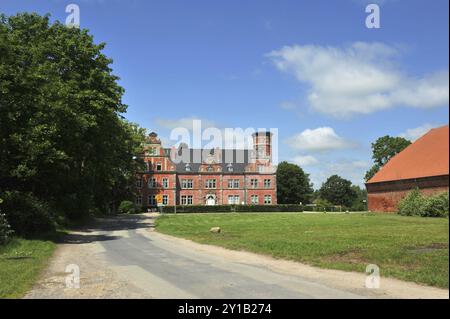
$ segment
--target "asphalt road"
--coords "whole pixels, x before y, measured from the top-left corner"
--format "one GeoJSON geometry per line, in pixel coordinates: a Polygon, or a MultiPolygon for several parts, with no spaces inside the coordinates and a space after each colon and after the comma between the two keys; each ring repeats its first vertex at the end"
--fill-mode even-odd
{"type": "Polygon", "coordinates": [[[177,239],[150,231],[153,221],[153,217],[138,215],[102,220],[97,224],[68,236],[58,249],[50,265],[35,288],[25,297],[30,298],[254,298],[362,298],[378,296],[364,288],[363,275],[357,288],[343,288],[313,277],[299,273],[277,271],[263,263],[246,256],[241,259],[239,254],[231,258],[225,254],[218,254],[195,248],[197,244],[187,245],[177,239]],[[67,288],[66,282],[68,274],[64,272],[67,266],[73,264],[80,268],[80,288],[67,288]]]}

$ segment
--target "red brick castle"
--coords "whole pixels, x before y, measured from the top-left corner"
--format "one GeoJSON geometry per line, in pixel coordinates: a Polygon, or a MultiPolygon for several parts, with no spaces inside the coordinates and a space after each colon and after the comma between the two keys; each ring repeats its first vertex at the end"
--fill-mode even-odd
{"type": "Polygon", "coordinates": [[[268,132],[257,132],[252,135],[253,139],[253,150],[246,149],[222,150],[218,148],[209,150],[193,149],[182,143],[178,148],[163,148],[161,142],[156,133],[149,134],[143,156],[147,171],[138,174],[136,185],[140,194],[136,199],[136,204],[146,207],[153,207],[157,206],[156,195],[161,195],[163,204],[168,206],[177,205],[273,205],[277,203],[276,192],[276,178],[275,169],[272,163],[272,134],[268,132]]]}

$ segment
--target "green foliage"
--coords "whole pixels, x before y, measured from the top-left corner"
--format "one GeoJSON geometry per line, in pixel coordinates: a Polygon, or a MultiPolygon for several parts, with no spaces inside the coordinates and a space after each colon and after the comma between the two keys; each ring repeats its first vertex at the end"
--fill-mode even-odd
{"type": "Polygon", "coordinates": [[[415,189],[408,193],[406,197],[401,200],[398,205],[398,212],[400,215],[411,216],[434,217],[448,217],[449,211],[449,198],[447,192],[429,196],[423,196],[419,190],[415,189]]]}
{"type": "Polygon", "coordinates": [[[305,204],[310,202],[313,191],[309,176],[309,175],[304,172],[302,168],[297,165],[285,162],[280,162],[277,168],[277,200],[279,204],[297,204],[301,203],[305,204]]]}
{"type": "Polygon", "coordinates": [[[334,205],[341,205],[346,207],[350,207],[355,200],[357,199],[357,195],[355,191],[352,187],[352,183],[349,181],[337,175],[331,175],[327,180],[320,189],[320,197],[328,201],[334,205]]]}
{"type": "Polygon", "coordinates": [[[118,77],[112,74],[111,60],[102,53],[105,43],[95,44],[87,30],[68,28],[59,22],[49,24],[49,17],[23,13],[0,20],[0,189],[30,193],[71,219],[81,219],[94,210],[114,213],[119,203],[133,194],[134,173],[138,164],[131,157],[140,152],[145,132],[136,125],[126,122],[121,115],[128,108],[122,102],[123,88],[117,84],[118,77]]]}
{"type": "MultiPolygon", "coordinates": [[[[4,245],[5,244],[9,241],[10,237],[13,233],[13,231],[6,218],[6,215],[2,213],[1,206],[0,207],[0,245],[4,245]]],[[[0,205],[1,205],[3,201],[0,197],[0,205]]]]}
{"type": "Polygon", "coordinates": [[[352,185],[352,188],[356,196],[354,200],[349,208],[352,211],[366,211],[367,209],[367,193],[366,189],[363,189],[356,185],[352,185]]]}
{"type": "Polygon", "coordinates": [[[374,165],[366,172],[365,177],[365,181],[367,181],[375,175],[379,170],[383,166],[393,157],[404,149],[411,144],[411,142],[401,137],[392,137],[387,135],[377,139],[372,145],[372,157],[374,161],[374,165]]]}
{"type": "Polygon", "coordinates": [[[392,137],[387,135],[377,139],[372,145],[373,157],[375,164],[379,165],[380,167],[384,165],[393,157],[404,149],[411,144],[411,142],[401,137],[392,137]]]}
{"type": "Polygon", "coordinates": [[[48,206],[30,193],[26,193],[14,191],[8,191],[3,195],[4,200],[1,206],[5,214],[7,219],[15,233],[22,236],[31,236],[46,232],[50,232],[55,230],[55,226],[53,216],[50,215],[48,206]]]}
{"type": "Polygon", "coordinates": [[[119,206],[118,211],[121,214],[133,214],[137,212],[137,208],[135,204],[131,201],[122,201],[119,206]]]}
{"type": "MultiPolygon", "coordinates": [[[[210,206],[200,205],[178,206],[176,208],[176,213],[222,213],[245,212],[303,212],[303,205],[287,204],[280,204],[278,205],[218,205],[210,206]]],[[[175,206],[167,206],[163,208],[163,213],[175,213],[175,206]]]]}
{"type": "Polygon", "coordinates": [[[378,164],[374,164],[365,174],[364,179],[366,182],[370,180],[380,169],[380,166],[378,164]]]}

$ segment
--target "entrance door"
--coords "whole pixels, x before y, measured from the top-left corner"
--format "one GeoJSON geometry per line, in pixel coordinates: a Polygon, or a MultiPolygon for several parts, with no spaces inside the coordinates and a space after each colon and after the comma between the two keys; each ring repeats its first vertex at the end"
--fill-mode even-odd
{"type": "Polygon", "coordinates": [[[209,206],[214,206],[216,204],[215,197],[214,195],[208,195],[206,198],[206,205],[209,206]]]}

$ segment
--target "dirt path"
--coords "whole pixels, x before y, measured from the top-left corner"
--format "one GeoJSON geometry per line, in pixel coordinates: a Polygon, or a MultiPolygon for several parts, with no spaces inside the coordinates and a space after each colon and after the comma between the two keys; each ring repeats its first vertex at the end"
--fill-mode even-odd
{"type": "Polygon", "coordinates": [[[152,225],[155,215],[145,214],[100,220],[97,225],[69,235],[65,243],[59,246],[50,264],[33,290],[27,294],[25,298],[449,298],[449,290],[427,287],[394,279],[382,278],[380,289],[365,289],[365,274],[321,269],[289,261],[278,260],[268,257],[246,252],[234,251],[215,246],[203,245],[186,240],[172,237],[153,231],[152,225]],[[66,266],[76,264],[80,270],[80,289],[66,287],[66,266]]]}

